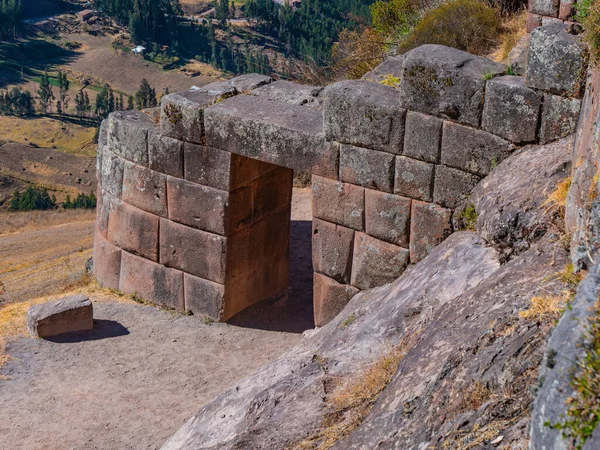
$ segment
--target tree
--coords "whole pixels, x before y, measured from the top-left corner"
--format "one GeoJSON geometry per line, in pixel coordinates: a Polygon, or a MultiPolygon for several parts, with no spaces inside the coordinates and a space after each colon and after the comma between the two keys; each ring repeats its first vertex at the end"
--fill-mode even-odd
{"type": "Polygon", "coordinates": [[[146,78],[141,81],[140,87],[135,94],[135,104],[138,109],[144,109],[157,106],[157,102],[156,93],[155,89],[151,87],[146,78]]]}
{"type": "Polygon", "coordinates": [[[219,22],[221,26],[225,28],[227,25],[227,20],[229,16],[229,0],[218,0],[215,9],[215,17],[219,22]]]}
{"type": "Polygon", "coordinates": [[[55,98],[49,79],[47,71],[43,74],[40,81],[40,86],[37,92],[39,96],[40,100],[40,106],[45,114],[51,106],[52,102],[55,98]]]}
{"type": "Polygon", "coordinates": [[[58,72],[59,94],[60,101],[57,105],[57,109],[60,103],[60,107],[64,113],[68,109],[68,105],[69,101],[68,94],[70,83],[67,77],[66,73],[60,71],[58,72]]]}
{"type": "Polygon", "coordinates": [[[131,110],[135,109],[134,104],[134,98],[131,94],[129,97],[128,95],[128,101],[127,110],[131,110]]]}

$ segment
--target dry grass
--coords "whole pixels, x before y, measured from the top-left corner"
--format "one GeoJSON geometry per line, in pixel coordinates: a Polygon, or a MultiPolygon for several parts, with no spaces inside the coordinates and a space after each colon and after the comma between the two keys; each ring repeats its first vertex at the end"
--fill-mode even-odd
{"type": "Polygon", "coordinates": [[[526,35],[527,10],[523,9],[515,14],[507,17],[503,24],[504,31],[500,39],[500,46],[490,55],[490,59],[499,62],[504,62],[507,58],[512,49],[516,46],[520,39],[526,35]]]}
{"type": "Polygon", "coordinates": [[[564,211],[566,204],[567,199],[572,180],[572,177],[568,177],[559,183],[556,188],[548,197],[541,206],[547,208],[547,211],[553,209],[558,208],[560,212],[564,215],[564,211]]]}
{"type": "Polygon", "coordinates": [[[302,449],[327,450],[358,428],[367,416],[381,393],[393,378],[406,352],[408,345],[403,343],[385,354],[366,370],[353,376],[337,387],[328,399],[330,411],[326,416],[320,430],[314,435],[291,447],[296,450],[302,449]]]}
{"type": "Polygon", "coordinates": [[[478,380],[471,384],[469,384],[458,408],[459,413],[463,413],[469,411],[475,411],[477,410],[486,403],[493,398],[493,393],[484,382],[478,380]]]}
{"type": "Polygon", "coordinates": [[[20,212],[0,213],[0,236],[3,235],[18,232],[35,230],[68,223],[91,221],[95,219],[96,214],[95,210],[71,210],[57,209],[59,210],[40,211],[20,212]]]}
{"type": "Polygon", "coordinates": [[[565,295],[559,296],[554,296],[550,295],[533,297],[531,301],[531,306],[527,309],[519,312],[519,315],[522,319],[531,320],[542,322],[554,322],[560,318],[568,302],[571,298],[571,294],[565,291],[565,295]]]}
{"type": "Polygon", "coordinates": [[[93,140],[95,132],[95,128],[68,123],[52,118],[44,117],[29,119],[10,116],[0,116],[0,135],[4,141],[10,141],[25,144],[33,143],[40,147],[47,148],[53,148],[70,153],[82,156],[95,156],[96,149],[96,145],[93,140]]]}

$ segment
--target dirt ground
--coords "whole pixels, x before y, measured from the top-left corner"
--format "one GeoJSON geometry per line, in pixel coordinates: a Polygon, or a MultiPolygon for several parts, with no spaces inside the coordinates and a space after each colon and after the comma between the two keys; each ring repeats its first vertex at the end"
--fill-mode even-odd
{"type": "MultiPolygon", "coordinates": [[[[312,327],[311,189],[296,189],[293,196],[290,256],[290,294],[286,297],[262,303],[239,314],[227,324],[206,324],[199,317],[185,316],[98,293],[90,295],[94,302],[95,330],[90,334],[73,334],[61,339],[43,340],[23,337],[10,343],[8,348],[11,358],[0,373],[0,404],[0,449],[54,450],[71,449],[155,449],[203,405],[265,363],[277,357],[299,341],[302,331],[312,327]]],[[[72,236],[72,230],[56,228],[45,236],[64,234],[72,236]]],[[[5,255],[4,244],[14,235],[0,237],[0,254],[5,255]]],[[[46,248],[55,246],[47,241],[46,248]]],[[[23,247],[17,254],[28,251],[23,247]]]]}

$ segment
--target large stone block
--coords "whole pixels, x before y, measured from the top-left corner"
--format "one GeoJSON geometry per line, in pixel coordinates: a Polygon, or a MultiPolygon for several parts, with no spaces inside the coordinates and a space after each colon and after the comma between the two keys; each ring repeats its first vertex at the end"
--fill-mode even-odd
{"type": "Polygon", "coordinates": [[[117,198],[121,198],[124,172],[125,160],[111,152],[107,148],[103,148],[101,160],[102,167],[100,175],[101,185],[104,190],[117,198]]]}
{"type": "Polygon", "coordinates": [[[538,14],[543,16],[558,17],[560,0],[529,0],[529,8],[528,8],[531,13],[538,14]]]}
{"type": "Polygon", "coordinates": [[[172,267],[202,278],[219,283],[224,283],[225,277],[227,245],[227,238],[173,222],[161,218],[160,227],[160,263],[168,267],[172,267]]]}
{"type": "Polygon", "coordinates": [[[528,86],[555,94],[580,97],[584,88],[587,65],[587,47],[580,36],[568,32],[568,25],[561,23],[552,23],[532,30],[526,77],[526,81],[528,86]]]}
{"type": "Polygon", "coordinates": [[[108,238],[108,232],[109,220],[114,211],[116,206],[122,202],[102,189],[99,189],[97,197],[96,218],[96,229],[104,238],[108,238]]]}
{"type": "Polygon", "coordinates": [[[158,172],[149,169],[126,161],[124,172],[122,200],[127,203],[143,210],[159,216],[167,217],[167,188],[166,184],[167,176],[158,172]]]}
{"type": "Polygon", "coordinates": [[[216,102],[219,98],[201,90],[192,88],[188,90],[163,96],[161,99],[161,109],[160,130],[161,134],[175,139],[202,144],[204,144],[204,109],[216,102]]]}
{"type": "Polygon", "coordinates": [[[398,154],[402,152],[404,132],[404,123],[406,110],[399,107],[399,92],[394,88],[380,84],[363,81],[342,81],[329,86],[323,92],[324,127],[326,139],[344,143],[398,154]]]}
{"type": "Polygon", "coordinates": [[[448,208],[454,208],[463,203],[480,179],[478,176],[445,166],[439,165],[435,170],[434,193],[433,197],[435,203],[448,208]]]}
{"type": "Polygon", "coordinates": [[[562,97],[550,94],[545,94],[542,112],[540,135],[540,143],[543,144],[568,136],[574,132],[577,124],[581,107],[581,100],[562,97]]]}
{"type": "Polygon", "coordinates": [[[313,175],[312,180],[312,191],[313,195],[312,202],[313,216],[317,218],[345,226],[360,231],[364,231],[365,195],[365,188],[354,185],[313,175]]]}
{"type": "Polygon", "coordinates": [[[150,130],[148,137],[148,150],[149,166],[152,170],[179,178],[183,178],[183,169],[184,165],[183,156],[183,142],[163,135],[155,130],[150,130]]]}
{"type": "Polygon", "coordinates": [[[404,59],[403,74],[400,85],[401,106],[408,109],[451,119],[474,126],[479,126],[483,104],[486,77],[503,74],[505,70],[505,66],[477,56],[458,50],[438,45],[423,45],[405,54],[404,59]]]}
{"type": "MultiPolygon", "coordinates": [[[[263,217],[285,208],[289,208],[291,203],[293,186],[293,170],[282,167],[278,167],[254,180],[252,183],[253,197],[252,201],[253,209],[253,221],[255,222],[259,220],[263,217]]],[[[245,197],[242,197],[237,201],[238,209],[243,209],[245,197]]],[[[231,209],[232,214],[237,213],[231,209]]],[[[233,192],[238,192],[241,188],[233,192]]]]}
{"type": "MultiPolygon", "coordinates": [[[[175,178],[169,176],[167,184],[169,219],[191,227],[225,236],[229,233],[229,216],[228,212],[229,192],[223,191],[175,178]]],[[[251,204],[247,209],[250,217],[247,221],[251,221],[252,213],[251,204]]],[[[251,202],[251,191],[247,190],[247,203],[251,202]]]]}
{"type": "Polygon", "coordinates": [[[119,202],[114,205],[108,221],[108,241],[122,249],[132,253],[154,261],[158,261],[158,241],[159,217],[146,212],[125,203],[119,202]]]}
{"type": "Polygon", "coordinates": [[[102,162],[103,154],[104,150],[108,148],[108,120],[104,119],[101,123],[99,128],[97,153],[96,160],[96,174],[98,181],[101,181],[102,173],[102,162]]]}
{"type": "Polygon", "coordinates": [[[434,165],[429,163],[410,158],[403,156],[397,156],[395,164],[395,169],[394,192],[407,197],[428,201],[432,201],[433,189],[434,165]]]}
{"type": "Polygon", "coordinates": [[[322,108],[322,98],[321,94],[324,88],[316,86],[303,85],[284,80],[280,80],[261,87],[252,91],[252,95],[254,95],[281,102],[297,105],[306,106],[317,110],[322,108]]]}
{"type": "Polygon", "coordinates": [[[231,184],[231,160],[233,155],[229,152],[224,151],[209,147],[187,143],[184,144],[185,179],[192,182],[219,189],[229,191],[231,184]]]}
{"type": "Polygon", "coordinates": [[[527,20],[526,25],[526,29],[527,33],[531,33],[535,28],[542,26],[543,19],[542,15],[531,13],[533,12],[528,12],[527,20]]]}
{"type": "Polygon", "coordinates": [[[347,284],[342,284],[322,274],[314,273],[313,295],[314,309],[314,320],[316,326],[324,326],[339,314],[344,308],[351,298],[360,291],[356,288],[347,284]]]}
{"type": "Polygon", "coordinates": [[[28,311],[27,320],[27,327],[28,331],[32,336],[41,338],[54,336],[66,333],[93,330],[93,307],[91,302],[88,297],[83,294],[79,294],[63,298],[61,300],[44,303],[32,306],[28,311]]]}
{"type": "Polygon", "coordinates": [[[365,195],[366,213],[366,233],[379,239],[407,248],[409,244],[410,221],[411,205],[411,199],[392,194],[366,189],[365,195]]]}
{"type": "Polygon", "coordinates": [[[313,267],[316,272],[323,273],[340,282],[348,284],[350,283],[353,250],[354,230],[318,219],[313,219],[313,267]]]}
{"type": "Polygon", "coordinates": [[[289,255],[290,207],[264,217],[264,218],[228,238],[227,247],[227,278],[225,283],[226,289],[225,293],[226,299],[223,320],[227,320],[240,311],[255,303],[281,294],[288,288],[289,272],[289,255]]]}
{"type": "Polygon", "coordinates": [[[451,220],[452,216],[452,211],[448,209],[429,203],[417,201],[412,201],[411,223],[410,256],[411,263],[416,263],[427,256],[435,247],[451,234],[452,230],[451,220]]]}
{"type": "Polygon", "coordinates": [[[370,188],[389,192],[393,192],[394,180],[394,156],[390,153],[342,144],[340,152],[340,169],[339,174],[341,180],[354,184],[370,188]]]}
{"type": "Polygon", "coordinates": [[[185,309],[192,312],[196,315],[204,316],[216,321],[222,321],[224,316],[225,304],[225,287],[220,284],[184,273],[184,287],[185,309]]]}
{"type": "Polygon", "coordinates": [[[450,122],[445,122],[442,140],[442,164],[481,176],[485,176],[503,160],[511,154],[515,147],[507,141],[499,137],[486,132],[450,122]]]}
{"type": "Polygon", "coordinates": [[[440,159],[440,146],[441,142],[443,121],[437,118],[408,110],[406,120],[404,146],[403,155],[413,158],[432,163],[439,163],[440,159]]]}
{"type": "Polygon", "coordinates": [[[355,236],[351,283],[354,286],[362,290],[368,289],[386,284],[392,282],[402,274],[409,263],[409,250],[380,240],[363,233],[356,232],[355,236]]]}
{"type": "Polygon", "coordinates": [[[100,286],[111,289],[119,289],[119,281],[121,261],[121,249],[113,245],[109,242],[96,231],[94,245],[94,254],[93,258],[94,264],[94,274],[100,286]]]}
{"type": "Polygon", "coordinates": [[[256,73],[249,73],[227,80],[214,82],[199,88],[199,91],[208,93],[218,99],[226,98],[243,93],[248,94],[253,90],[269,84],[273,82],[273,79],[269,76],[256,73]]]}
{"type": "Polygon", "coordinates": [[[572,17],[575,13],[574,7],[575,1],[575,0],[560,0],[559,15],[559,19],[566,20],[571,19],[572,21],[572,17]]]}
{"type": "Polygon", "coordinates": [[[124,293],[138,296],[147,301],[181,310],[185,307],[184,303],[183,274],[181,271],[169,268],[127,252],[123,252],[122,256],[120,280],[120,285],[119,289],[124,293]]]}
{"type": "Polygon", "coordinates": [[[154,129],[156,125],[151,117],[139,111],[133,110],[128,111],[119,111],[111,113],[108,117],[107,140],[108,148],[117,155],[137,164],[147,166],[148,164],[148,134],[149,130],[154,129]]]}
{"type": "Polygon", "coordinates": [[[524,78],[516,76],[505,76],[492,79],[487,82],[482,124],[483,129],[502,137],[512,142],[521,144],[535,141],[540,107],[542,99],[542,94],[527,87],[524,78]]]}
{"type": "Polygon", "coordinates": [[[338,168],[339,149],[337,144],[325,140],[323,129],[323,118],[321,113],[305,107],[277,102],[255,96],[239,95],[216,104],[205,111],[206,140],[208,145],[243,156],[301,171],[306,171],[336,179],[338,168]]]}

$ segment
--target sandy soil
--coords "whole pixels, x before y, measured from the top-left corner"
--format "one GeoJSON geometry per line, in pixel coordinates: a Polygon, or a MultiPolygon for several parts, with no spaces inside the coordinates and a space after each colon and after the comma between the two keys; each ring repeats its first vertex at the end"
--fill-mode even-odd
{"type": "MultiPolygon", "coordinates": [[[[290,293],[287,297],[262,303],[239,314],[228,324],[205,324],[200,318],[184,316],[114,298],[95,297],[95,331],[91,334],[71,334],[62,339],[45,340],[22,338],[9,345],[10,360],[0,373],[9,379],[0,380],[0,449],[155,449],[203,405],[266,362],[275,358],[298,342],[302,331],[312,327],[311,206],[311,189],[296,189],[293,197],[292,218],[290,293]]],[[[10,236],[0,237],[0,244],[10,236]]]]}

